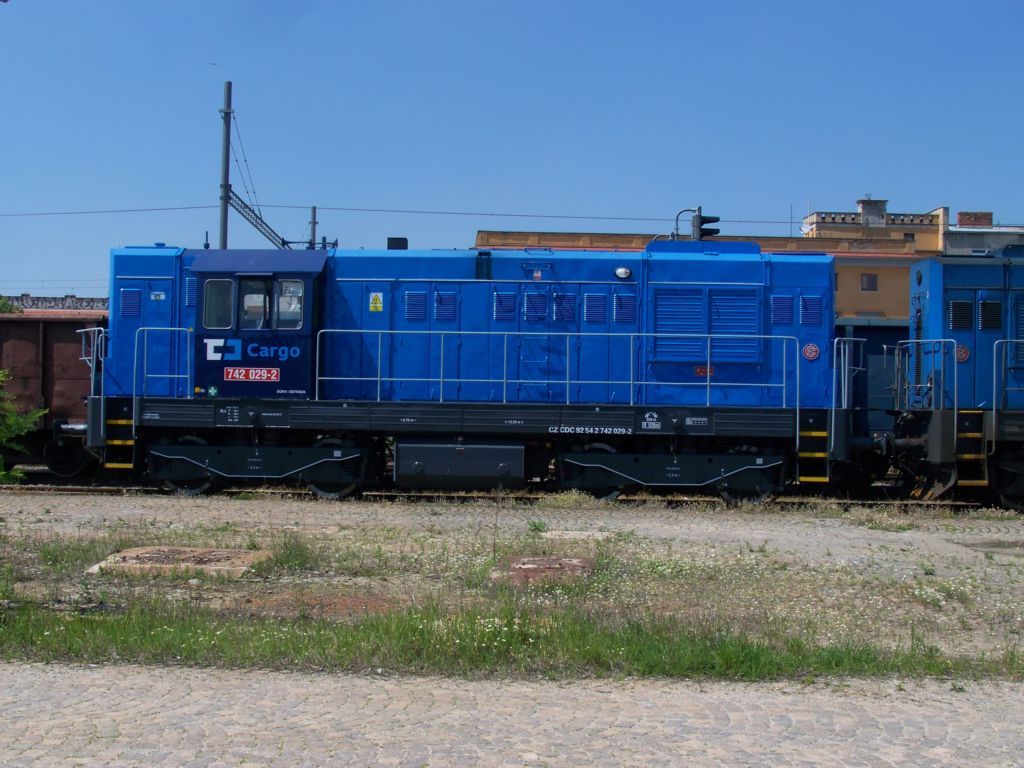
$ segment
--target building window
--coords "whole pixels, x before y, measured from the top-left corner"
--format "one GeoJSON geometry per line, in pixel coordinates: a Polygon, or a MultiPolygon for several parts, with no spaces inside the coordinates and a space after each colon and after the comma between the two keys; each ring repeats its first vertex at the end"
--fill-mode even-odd
{"type": "Polygon", "coordinates": [[[861,273],[861,291],[868,292],[878,292],[878,277],[877,273],[861,273]]]}
{"type": "Polygon", "coordinates": [[[904,232],[903,237],[904,241],[911,242],[915,241],[916,237],[915,233],[911,232],[904,232]]]}

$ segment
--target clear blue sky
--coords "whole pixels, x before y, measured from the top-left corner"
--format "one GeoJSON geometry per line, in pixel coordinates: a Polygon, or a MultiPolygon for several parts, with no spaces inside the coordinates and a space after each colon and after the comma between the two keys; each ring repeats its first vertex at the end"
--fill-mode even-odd
{"type": "MultiPolygon", "coordinates": [[[[1001,223],[1024,223],[1021,97],[1023,6],[1018,2],[681,2],[576,0],[335,2],[74,0],[12,0],[0,4],[0,265],[0,292],[104,294],[109,247],[157,241],[199,247],[207,229],[216,246],[218,210],[27,217],[6,214],[216,204],[219,180],[220,106],[224,80],[234,81],[237,120],[260,202],[268,204],[665,218],[666,222],[594,221],[320,211],[320,232],[348,247],[381,247],[388,235],[407,235],[413,247],[469,246],[478,228],[586,231],[667,231],[677,209],[698,203],[724,219],[787,220],[812,208],[849,210],[862,194],[888,198],[893,211],[992,209],[1001,223]]],[[[307,210],[263,209],[270,223],[289,239],[305,236],[307,210]]],[[[231,246],[264,247],[265,241],[232,212],[231,246]]],[[[789,225],[725,224],[723,233],[789,234],[789,225]]]]}

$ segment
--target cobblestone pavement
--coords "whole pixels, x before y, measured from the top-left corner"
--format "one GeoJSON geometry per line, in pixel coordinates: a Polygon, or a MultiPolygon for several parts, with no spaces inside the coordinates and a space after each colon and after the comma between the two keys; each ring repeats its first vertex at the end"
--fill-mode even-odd
{"type": "Polygon", "coordinates": [[[0,665],[0,762],[6,766],[96,765],[245,766],[268,765],[518,766],[632,765],[645,766],[706,765],[916,765],[1024,765],[1024,684],[1007,682],[861,681],[806,685],[795,682],[758,684],[651,681],[514,682],[129,667],[87,667],[9,663],[0,665]]]}

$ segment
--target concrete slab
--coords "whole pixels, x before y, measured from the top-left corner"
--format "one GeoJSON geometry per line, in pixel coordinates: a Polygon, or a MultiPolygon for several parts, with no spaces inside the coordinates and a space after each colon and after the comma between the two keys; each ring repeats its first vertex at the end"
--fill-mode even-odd
{"type": "Polygon", "coordinates": [[[114,554],[102,562],[87,568],[85,574],[96,574],[102,572],[111,572],[132,574],[167,573],[190,571],[236,578],[241,576],[255,564],[272,556],[269,551],[238,549],[158,546],[149,546],[128,549],[114,554]]]}
{"type": "Polygon", "coordinates": [[[504,566],[491,569],[490,578],[494,581],[506,581],[515,586],[520,586],[531,582],[547,580],[555,581],[571,579],[588,574],[593,569],[593,558],[584,557],[524,556],[522,557],[511,557],[504,566]]]}

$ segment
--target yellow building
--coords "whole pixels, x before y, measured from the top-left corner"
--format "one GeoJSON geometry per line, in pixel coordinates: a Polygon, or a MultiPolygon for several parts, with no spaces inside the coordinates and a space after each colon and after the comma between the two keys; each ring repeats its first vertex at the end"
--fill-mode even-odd
{"type": "Polygon", "coordinates": [[[804,218],[802,230],[806,237],[814,239],[852,239],[862,241],[894,241],[906,247],[909,243],[915,251],[942,252],[944,248],[944,237],[949,221],[949,207],[938,208],[926,213],[891,213],[887,211],[887,201],[866,198],[857,201],[858,210],[854,212],[821,211],[812,213],[804,218]]]}

